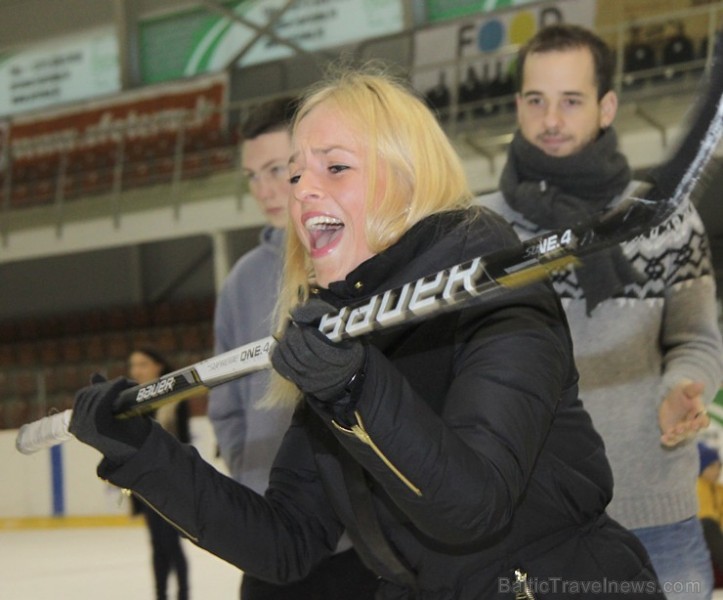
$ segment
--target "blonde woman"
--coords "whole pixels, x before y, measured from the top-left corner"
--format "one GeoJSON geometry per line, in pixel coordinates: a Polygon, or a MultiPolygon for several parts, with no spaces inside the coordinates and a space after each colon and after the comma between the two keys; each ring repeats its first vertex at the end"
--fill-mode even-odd
{"type": "Polygon", "coordinates": [[[430,112],[415,95],[385,76],[348,72],[308,93],[295,118],[289,172],[292,189],[284,281],[279,310],[281,334],[272,358],[275,373],[266,401],[292,403],[298,407],[272,469],[268,491],[262,497],[220,474],[143,417],[121,423],[111,420],[109,404],[128,383],[122,380],[84,389],[77,398],[71,430],[107,456],[98,469],[101,476],[136,493],[199,545],[259,578],[282,582],[301,578],[332,552],[344,529],[361,557],[380,578],[377,599],[472,600],[483,598],[554,597],[662,598],[645,552],[633,536],[604,514],[613,487],[602,443],[577,397],[577,377],[567,328],[560,305],[548,285],[533,286],[484,304],[339,344],[330,343],[313,325],[321,314],[468,259],[519,243],[507,225],[490,212],[467,208],[470,196],[459,160],[430,112]]]}

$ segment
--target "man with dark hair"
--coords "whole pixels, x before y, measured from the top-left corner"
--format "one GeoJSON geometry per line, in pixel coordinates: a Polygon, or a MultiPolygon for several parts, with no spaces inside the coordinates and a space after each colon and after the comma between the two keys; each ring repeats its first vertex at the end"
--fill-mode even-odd
{"type": "MultiPolygon", "coordinates": [[[[288,170],[291,142],[288,128],[296,106],[296,99],[284,98],[262,104],[252,111],[242,125],[241,168],[251,194],[257,201],[268,223],[261,232],[259,245],[240,258],[231,271],[218,297],[214,319],[215,351],[219,353],[270,335],[273,329],[273,312],[277,299],[283,260],[283,244],[290,190],[288,170]]],[[[272,464],[291,421],[292,410],[288,408],[259,408],[257,404],[265,393],[269,372],[261,371],[213,389],[210,394],[208,415],[213,425],[222,457],[233,478],[261,494],[267,489],[272,464]]],[[[279,586],[245,575],[242,582],[241,595],[242,600],[335,600],[342,598],[365,600],[373,598],[377,582],[371,573],[364,567],[347,539],[343,537],[336,554],[317,568],[307,579],[287,586],[279,586]]]]}
{"type": "Polygon", "coordinates": [[[527,56],[554,52],[561,52],[587,49],[588,55],[592,59],[593,75],[597,91],[597,99],[600,100],[613,89],[613,78],[615,66],[615,58],[608,45],[598,36],[593,32],[582,27],[571,25],[553,25],[543,29],[524,46],[519,51],[516,64],[516,81],[518,94],[522,90],[527,56]]]}
{"type": "MultiPolygon", "coordinates": [[[[616,484],[608,512],[642,539],[669,599],[711,597],[710,560],[696,515],[697,452],[690,438],[709,422],[704,407],[716,391],[723,373],[723,348],[717,324],[715,290],[711,260],[703,224],[691,203],[687,199],[674,215],[652,233],[583,260],[582,268],[571,267],[554,274],[553,281],[569,320],[580,377],[580,395],[606,445],[616,484]]],[[[613,122],[619,101],[612,87],[613,61],[611,50],[594,33],[573,25],[557,25],[541,30],[520,53],[517,104],[519,130],[513,138],[500,182],[500,192],[482,198],[480,202],[507,217],[523,240],[574,223],[611,206],[637,189],[626,158],[619,152],[613,122]]]]}

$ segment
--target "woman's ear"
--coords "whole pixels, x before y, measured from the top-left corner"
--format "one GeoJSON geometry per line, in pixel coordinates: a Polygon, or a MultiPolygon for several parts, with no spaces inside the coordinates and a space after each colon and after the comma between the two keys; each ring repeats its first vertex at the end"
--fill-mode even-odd
{"type": "Polygon", "coordinates": [[[618,98],[616,93],[612,90],[610,90],[602,97],[599,103],[600,105],[600,129],[606,129],[611,125],[616,115],[618,104],[618,98]]]}

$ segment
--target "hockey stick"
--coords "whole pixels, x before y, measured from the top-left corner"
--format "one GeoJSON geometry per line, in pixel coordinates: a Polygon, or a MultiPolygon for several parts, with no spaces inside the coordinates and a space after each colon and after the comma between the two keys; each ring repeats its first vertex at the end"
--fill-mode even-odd
{"type": "MultiPolygon", "coordinates": [[[[589,225],[581,225],[530,239],[514,249],[476,258],[371,297],[363,303],[342,308],[340,312],[323,315],[318,328],[333,341],[356,337],[381,329],[423,318],[470,304],[472,300],[483,301],[509,290],[531,284],[545,278],[551,272],[577,262],[578,258],[641,234],[664,221],[675,209],[675,203],[628,198],[613,211],[604,214],[602,218],[589,225]]],[[[270,367],[270,354],[274,341],[271,336],[181,369],[148,384],[127,389],[118,398],[114,411],[121,418],[143,413],[169,402],[174,402],[258,370],[270,367]]],[[[17,436],[16,447],[22,453],[29,454],[71,438],[68,428],[72,411],[67,410],[22,426],[17,436]]]]}
{"type": "MultiPolygon", "coordinates": [[[[318,329],[334,341],[365,335],[373,331],[428,317],[487,299],[545,278],[552,272],[578,262],[578,258],[635,238],[660,225],[674,213],[699,180],[723,134],[723,74],[717,73],[723,46],[719,41],[706,93],[682,142],[669,159],[649,174],[653,187],[645,192],[646,198],[628,197],[615,207],[586,222],[530,239],[513,248],[470,260],[377,295],[322,317],[318,329]]],[[[120,418],[143,413],[170,402],[174,402],[258,370],[270,367],[269,356],[275,340],[268,337],[174,372],[146,385],[131,388],[120,394],[113,411],[120,418]]],[[[72,412],[68,410],[22,426],[16,440],[16,449],[26,454],[60,443],[73,436],[67,431],[72,412]]]]}

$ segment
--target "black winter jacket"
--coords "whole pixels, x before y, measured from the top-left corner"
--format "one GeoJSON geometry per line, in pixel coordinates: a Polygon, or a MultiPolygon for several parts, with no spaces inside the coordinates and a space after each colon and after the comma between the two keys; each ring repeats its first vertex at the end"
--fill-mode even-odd
{"type": "MultiPolygon", "coordinates": [[[[612,493],[612,477],[601,440],[577,396],[577,376],[566,322],[556,294],[544,283],[506,294],[486,303],[370,336],[364,379],[356,398],[331,410],[309,397],[299,406],[274,464],[267,493],[262,497],[215,471],[198,454],[155,427],[143,447],[124,465],[100,464],[99,475],[120,486],[133,490],[197,544],[255,576],[279,583],[303,578],[316,563],[331,554],[345,527],[360,554],[381,579],[378,599],[470,600],[515,597],[515,569],[525,573],[536,598],[662,598],[645,552],[634,537],[603,513],[612,493]],[[390,548],[415,579],[410,585],[393,569],[361,508],[367,502],[390,548]]],[[[519,243],[507,225],[493,213],[483,210],[435,215],[416,225],[388,250],[366,261],[345,279],[320,292],[325,300],[341,306],[473,257],[519,243]]]]}

